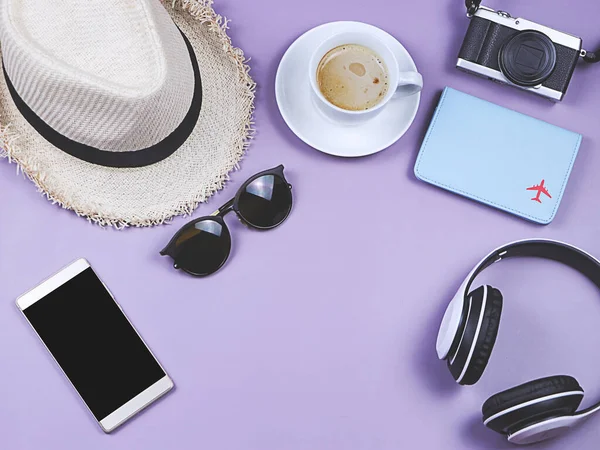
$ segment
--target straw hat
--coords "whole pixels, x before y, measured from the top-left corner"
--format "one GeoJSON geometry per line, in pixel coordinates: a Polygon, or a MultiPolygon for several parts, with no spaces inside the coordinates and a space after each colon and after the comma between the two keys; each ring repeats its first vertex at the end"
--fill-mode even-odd
{"type": "Polygon", "coordinates": [[[213,11],[212,0],[121,0],[117,2],[102,0],[0,0],[0,42],[4,73],[0,75],[0,155],[17,164],[48,199],[99,224],[119,227],[157,225],[177,215],[188,214],[222,186],[243,155],[251,134],[254,88],[242,51],[233,47],[226,33],[227,21],[213,11]]]}

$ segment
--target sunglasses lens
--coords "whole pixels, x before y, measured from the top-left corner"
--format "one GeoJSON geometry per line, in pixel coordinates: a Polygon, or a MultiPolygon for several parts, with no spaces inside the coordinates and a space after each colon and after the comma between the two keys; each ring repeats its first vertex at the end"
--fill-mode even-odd
{"type": "Polygon", "coordinates": [[[195,275],[201,276],[211,274],[217,271],[224,263],[228,258],[231,246],[231,238],[228,228],[216,220],[206,219],[194,224],[182,232],[174,244],[175,246],[173,254],[177,267],[195,275]]]}
{"type": "Polygon", "coordinates": [[[245,187],[238,200],[238,209],[241,216],[248,224],[260,228],[271,228],[278,225],[285,220],[291,209],[292,203],[292,198],[291,191],[288,184],[282,177],[275,175],[264,175],[254,180],[245,187]]]}

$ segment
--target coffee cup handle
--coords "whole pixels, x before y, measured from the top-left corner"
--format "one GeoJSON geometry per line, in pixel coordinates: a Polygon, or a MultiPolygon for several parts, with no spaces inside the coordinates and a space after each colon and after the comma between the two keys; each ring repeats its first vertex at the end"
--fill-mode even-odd
{"type": "Polygon", "coordinates": [[[421,91],[423,87],[423,78],[421,74],[415,71],[411,71],[407,72],[400,72],[398,76],[398,84],[394,97],[405,97],[413,95],[421,91]]]}

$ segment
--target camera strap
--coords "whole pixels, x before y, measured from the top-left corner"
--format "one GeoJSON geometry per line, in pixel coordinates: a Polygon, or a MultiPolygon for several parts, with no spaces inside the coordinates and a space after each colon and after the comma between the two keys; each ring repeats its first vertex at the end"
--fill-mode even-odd
{"type": "MultiPolygon", "coordinates": [[[[474,15],[480,7],[482,0],[465,0],[465,5],[467,9],[467,14],[470,16],[474,15]]],[[[598,51],[592,52],[582,52],[582,57],[585,62],[590,63],[596,63],[600,62],[600,49],[596,50],[598,51]]]]}
{"type": "Polygon", "coordinates": [[[479,8],[482,1],[483,0],[465,0],[465,4],[467,9],[467,13],[470,17],[471,16],[475,14],[479,8]]]}
{"type": "Polygon", "coordinates": [[[599,50],[595,52],[586,52],[585,56],[583,56],[584,61],[588,63],[596,63],[600,62],[600,50],[599,50]]]}

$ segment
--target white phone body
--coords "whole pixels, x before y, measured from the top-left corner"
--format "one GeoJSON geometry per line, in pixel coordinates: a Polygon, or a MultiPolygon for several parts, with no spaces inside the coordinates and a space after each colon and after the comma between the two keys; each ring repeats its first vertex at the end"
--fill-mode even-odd
{"type": "Polygon", "coordinates": [[[104,283],[100,281],[106,291],[136,334],[143,345],[164,373],[164,377],[160,379],[101,419],[98,419],[86,401],[45,342],[25,313],[28,308],[45,298],[52,292],[79,275],[84,271],[91,268],[90,264],[84,259],[78,259],[34,288],[19,297],[16,301],[17,306],[21,311],[36,333],[58,366],[69,381],[87,408],[97,421],[104,432],[109,433],[139,412],[170,391],[175,385],[137,331],[126,316],[104,283]]]}

